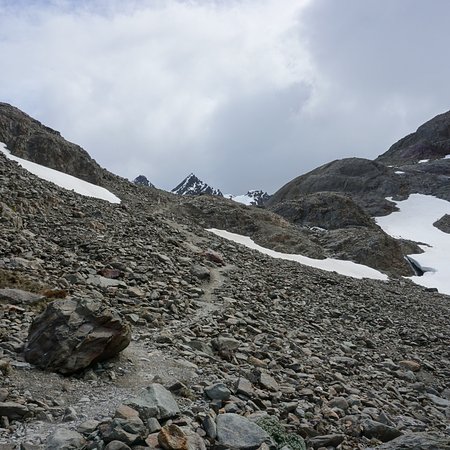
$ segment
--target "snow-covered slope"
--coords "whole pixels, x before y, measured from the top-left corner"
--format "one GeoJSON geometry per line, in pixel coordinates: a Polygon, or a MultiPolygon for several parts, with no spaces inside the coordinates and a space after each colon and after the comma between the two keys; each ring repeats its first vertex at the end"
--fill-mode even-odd
{"type": "Polygon", "coordinates": [[[45,180],[53,183],[65,189],[75,191],[75,192],[84,196],[98,198],[113,203],[120,203],[120,199],[109,191],[104,188],[87,182],[70,175],[29,161],[12,155],[7,149],[5,144],[0,142],[0,151],[9,159],[15,161],[26,170],[45,180]]]}
{"type": "Polygon", "coordinates": [[[226,197],[239,203],[247,205],[261,206],[265,204],[265,202],[271,197],[268,193],[261,190],[250,190],[244,195],[240,195],[234,196],[230,194],[225,196],[226,197]]]}
{"type": "Polygon", "coordinates": [[[418,263],[425,272],[423,276],[415,276],[411,279],[416,283],[431,288],[437,288],[441,293],[450,294],[450,235],[433,226],[436,221],[446,214],[450,214],[450,202],[431,196],[419,194],[411,194],[407,200],[396,203],[399,211],[383,217],[376,218],[377,224],[387,233],[394,237],[412,240],[419,243],[424,253],[412,255],[413,259],[418,263]]]}
{"type": "Polygon", "coordinates": [[[178,195],[202,195],[206,194],[219,196],[222,197],[223,195],[221,191],[213,188],[206,183],[202,181],[196,176],[192,172],[178,185],[174,188],[171,192],[178,195]]]}
{"type": "Polygon", "coordinates": [[[359,279],[364,278],[369,278],[383,280],[388,280],[387,275],[366,266],[349,261],[340,260],[328,258],[322,260],[310,258],[302,255],[280,253],[276,251],[265,248],[257,244],[249,237],[240,235],[223,230],[213,229],[207,230],[219,236],[258,251],[274,258],[283,259],[293,261],[312,267],[322,269],[328,271],[334,271],[343,275],[359,279]]]}

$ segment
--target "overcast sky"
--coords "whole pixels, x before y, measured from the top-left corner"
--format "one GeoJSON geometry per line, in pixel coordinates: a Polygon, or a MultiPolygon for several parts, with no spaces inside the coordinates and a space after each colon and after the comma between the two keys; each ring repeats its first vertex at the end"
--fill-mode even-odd
{"type": "Polygon", "coordinates": [[[434,116],[450,109],[449,0],[30,0],[0,0],[0,100],[13,104],[47,125],[60,131],[65,138],[82,146],[104,167],[129,179],[143,173],[158,187],[171,189],[191,172],[224,192],[238,194],[257,188],[273,192],[291,179],[331,160],[351,156],[374,158],[388,149],[391,144],[434,116]]]}

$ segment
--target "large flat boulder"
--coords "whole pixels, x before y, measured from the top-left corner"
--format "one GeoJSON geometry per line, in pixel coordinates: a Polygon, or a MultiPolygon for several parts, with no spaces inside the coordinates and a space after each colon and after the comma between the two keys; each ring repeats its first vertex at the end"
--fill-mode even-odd
{"type": "Polygon", "coordinates": [[[62,301],[58,300],[51,303],[46,308],[33,322],[29,330],[28,341],[25,351],[25,357],[27,361],[38,366],[43,369],[55,371],[65,374],[70,374],[86,368],[96,362],[108,359],[116,355],[129,345],[131,338],[131,328],[120,316],[117,312],[98,301],[87,299],[77,300],[69,299],[62,301]]]}

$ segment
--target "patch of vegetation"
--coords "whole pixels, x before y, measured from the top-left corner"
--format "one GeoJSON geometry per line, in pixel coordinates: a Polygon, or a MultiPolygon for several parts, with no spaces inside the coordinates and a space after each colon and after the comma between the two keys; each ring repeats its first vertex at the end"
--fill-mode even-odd
{"type": "Polygon", "coordinates": [[[282,447],[287,446],[292,450],[306,450],[306,445],[304,440],[302,437],[295,434],[286,432],[281,423],[275,418],[270,416],[266,416],[256,421],[257,425],[267,432],[277,446],[277,449],[281,449],[282,447]]]}
{"type": "Polygon", "coordinates": [[[42,292],[45,288],[45,286],[38,282],[32,280],[23,274],[18,271],[0,269],[0,289],[8,288],[15,289],[20,289],[31,292],[38,293],[42,292]]]}

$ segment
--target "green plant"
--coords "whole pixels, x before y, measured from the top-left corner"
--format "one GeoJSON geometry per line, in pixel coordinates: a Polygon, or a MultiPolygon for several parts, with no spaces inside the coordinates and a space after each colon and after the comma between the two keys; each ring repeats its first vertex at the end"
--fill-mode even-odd
{"type": "Polygon", "coordinates": [[[270,416],[267,416],[260,419],[255,423],[268,433],[277,446],[277,449],[281,449],[282,447],[287,446],[292,450],[306,450],[306,446],[305,442],[302,437],[295,434],[286,432],[281,423],[275,418],[270,416]]]}

